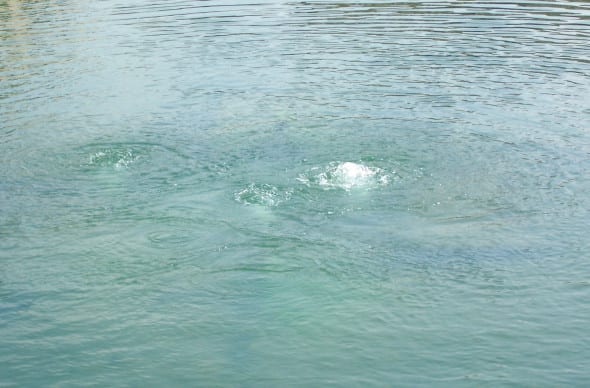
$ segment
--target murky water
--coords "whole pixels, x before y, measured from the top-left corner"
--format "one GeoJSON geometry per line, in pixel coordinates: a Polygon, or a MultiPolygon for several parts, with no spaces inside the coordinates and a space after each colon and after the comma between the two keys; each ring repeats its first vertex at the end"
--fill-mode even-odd
{"type": "Polygon", "coordinates": [[[585,386],[590,379],[590,179],[590,4],[586,1],[522,1],[514,3],[469,1],[403,2],[298,2],[6,0],[0,2],[0,386],[138,386],[288,386],[585,386]]]}

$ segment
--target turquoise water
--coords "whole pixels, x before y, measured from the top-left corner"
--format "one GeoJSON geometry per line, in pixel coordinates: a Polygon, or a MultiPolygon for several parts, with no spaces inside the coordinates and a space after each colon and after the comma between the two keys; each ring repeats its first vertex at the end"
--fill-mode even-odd
{"type": "Polygon", "coordinates": [[[537,386],[586,386],[590,380],[590,20],[590,3],[583,1],[522,1],[514,3],[470,1],[405,2],[245,1],[0,1],[0,386],[537,386]]]}

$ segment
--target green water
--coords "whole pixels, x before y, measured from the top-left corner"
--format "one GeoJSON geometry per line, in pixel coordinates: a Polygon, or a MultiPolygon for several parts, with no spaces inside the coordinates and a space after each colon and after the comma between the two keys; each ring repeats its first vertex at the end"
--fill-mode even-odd
{"type": "Polygon", "coordinates": [[[407,2],[169,1],[0,0],[0,386],[535,386],[586,386],[590,380],[590,4],[585,1],[522,1],[515,3],[468,1],[407,2]]]}

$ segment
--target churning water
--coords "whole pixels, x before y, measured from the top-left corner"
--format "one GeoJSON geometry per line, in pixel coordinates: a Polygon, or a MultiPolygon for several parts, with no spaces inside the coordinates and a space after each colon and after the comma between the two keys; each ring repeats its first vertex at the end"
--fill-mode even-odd
{"type": "Polygon", "coordinates": [[[446,1],[364,2],[294,1],[0,0],[0,386],[232,386],[447,386],[583,386],[590,380],[590,4],[586,1],[446,1]]]}

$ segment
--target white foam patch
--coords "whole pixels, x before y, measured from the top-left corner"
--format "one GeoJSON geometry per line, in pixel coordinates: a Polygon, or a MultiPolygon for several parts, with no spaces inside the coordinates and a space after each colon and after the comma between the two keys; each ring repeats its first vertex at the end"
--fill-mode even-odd
{"type": "Polygon", "coordinates": [[[331,163],[325,169],[316,168],[312,168],[307,174],[303,174],[298,177],[299,181],[309,186],[316,185],[327,189],[332,188],[340,188],[349,191],[355,188],[369,188],[381,185],[386,185],[389,181],[389,176],[381,169],[377,167],[370,167],[362,164],[351,162],[345,162],[341,163],[331,163]]]}

